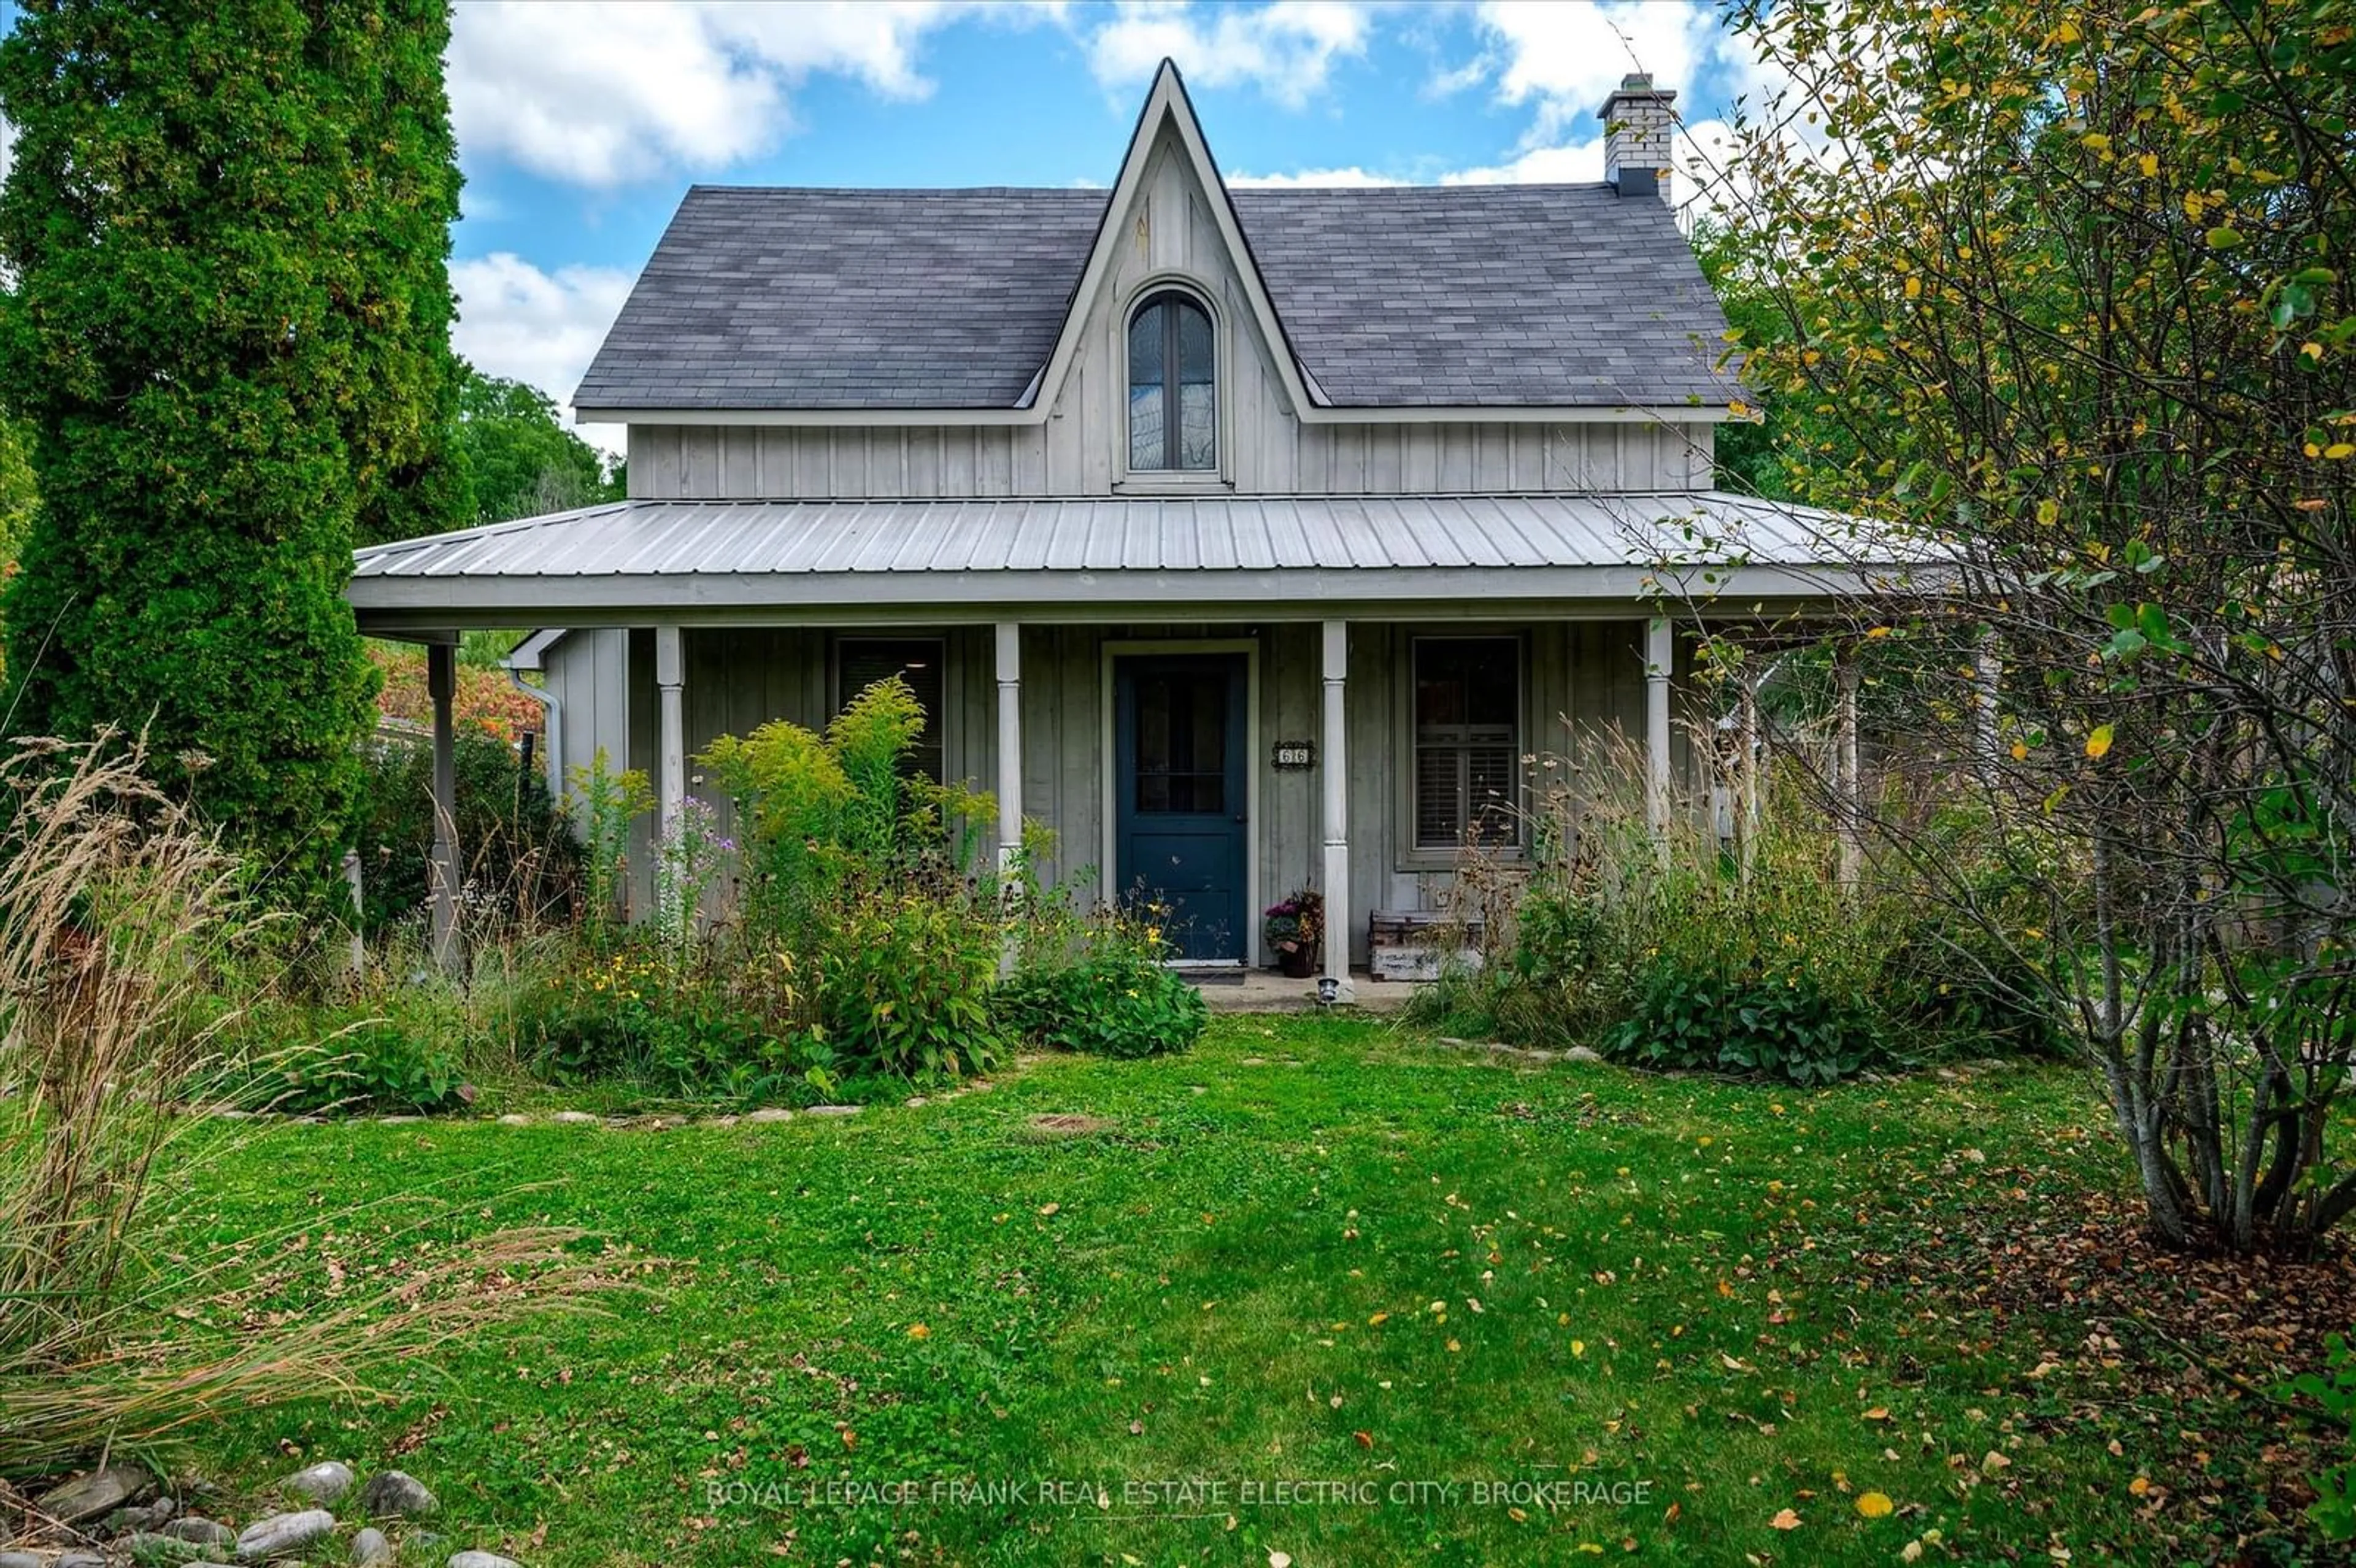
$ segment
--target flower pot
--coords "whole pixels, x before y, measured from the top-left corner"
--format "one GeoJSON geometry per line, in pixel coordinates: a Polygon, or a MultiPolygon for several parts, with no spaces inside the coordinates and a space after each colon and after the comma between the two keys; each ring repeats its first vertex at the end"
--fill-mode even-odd
{"type": "Polygon", "coordinates": [[[1304,945],[1278,950],[1279,969],[1285,976],[1292,978],[1309,978],[1315,973],[1315,955],[1304,945]]]}

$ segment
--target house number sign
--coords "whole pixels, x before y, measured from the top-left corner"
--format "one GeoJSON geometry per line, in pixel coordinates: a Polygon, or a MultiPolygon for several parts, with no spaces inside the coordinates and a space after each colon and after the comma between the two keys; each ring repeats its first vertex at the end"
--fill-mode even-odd
{"type": "Polygon", "coordinates": [[[1280,771],[1297,771],[1312,769],[1316,765],[1315,743],[1308,741],[1279,741],[1274,744],[1272,761],[1274,768],[1280,771]]]}

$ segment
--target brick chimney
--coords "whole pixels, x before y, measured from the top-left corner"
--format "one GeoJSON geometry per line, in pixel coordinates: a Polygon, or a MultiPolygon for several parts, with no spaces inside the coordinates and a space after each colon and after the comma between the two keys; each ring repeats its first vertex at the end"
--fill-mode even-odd
{"type": "Polygon", "coordinates": [[[1656,195],[1674,208],[1671,155],[1674,121],[1672,107],[1676,92],[1655,89],[1648,73],[1626,74],[1620,88],[1608,97],[1599,112],[1605,126],[1605,177],[1622,197],[1656,195]]]}

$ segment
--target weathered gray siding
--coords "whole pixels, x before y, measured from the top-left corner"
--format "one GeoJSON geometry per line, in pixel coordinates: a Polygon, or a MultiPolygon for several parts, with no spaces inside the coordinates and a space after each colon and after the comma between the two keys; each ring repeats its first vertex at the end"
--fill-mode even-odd
{"type": "Polygon", "coordinates": [[[621,770],[628,720],[628,633],[622,628],[576,630],[569,633],[547,654],[544,688],[560,707],[560,752],[554,760],[560,787],[568,785],[575,771],[591,768],[599,744],[607,747],[611,767],[621,770]]]}
{"type": "Polygon", "coordinates": [[[1050,405],[1044,422],[1019,426],[873,426],[632,425],[627,475],[632,496],[659,499],[946,497],[1113,495],[1125,481],[1126,317],[1143,292],[1170,283],[1190,286],[1215,307],[1220,347],[1221,478],[1243,494],[1383,494],[1707,489],[1711,480],[1713,427],[1707,422],[1515,424],[1512,422],[1302,424],[1288,403],[1269,344],[1263,340],[1208,204],[1185,159],[1167,136],[1154,148],[1135,204],[1118,222],[1119,256],[1083,322],[1080,349],[1061,386],[1042,389],[1050,405]]]}
{"type": "MultiPolygon", "coordinates": [[[[1275,741],[1322,738],[1319,630],[1313,622],[1265,624],[1026,626],[1023,632],[1024,816],[1053,829],[1055,847],[1041,871],[1050,885],[1067,885],[1085,906],[1104,890],[1107,644],[1248,641],[1256,652],[1258,729],[1248,739],[1257,779],[1257,897],[1262,904],[1321,878],[1320,773],[1273,769],[1275,741]]],[[[1434,908],[1451,878],[1448,856],[1415,853],[1402,805],[1408,784],[1408,648],[1415,625],[1353,624],[1347,705],[1352,908],[1346,923],[1354,963],[1363,964],[1370,910],[1434,908]]],[[[685,715],[690,753],[776,718],[818,729],[830,718],[834,638],[862,634],[854,627],[686,630],[685,715]]],[[[1641,741],[1644,719],[1642,621],[1433,625],[1433,633],[1515,635],[1525,642],[1524,739],[1532,753],[1582,752],[1594,731],[1612,727],[1641,741]]],[[[604,744],[614,764],[657,772],[652,633],[577,633],[550,650],[550,686],[565,702],[566,752],[584,759],[604,744]],[[614,666],[626,644],[629,666],[622,697],[612,697],[614,666]]],[[[948,774],[986,791],[996,780],[995,670],[989,628],[948,627],[944,749],[948,774]]],[[[651,893],[649,826],[642,822],[633,842],[633,901],[643,911],[651,893]]],[[[1676,732],[1674,764],[1682,775],[1690,763],[1682,724],[1676,732]]],[[[1684,649],[1677,672],[1681,692],[1691,690],[1684,649]]],[[[987,834],[979,850],[985,861],[995,845],[987,834]]],[[[727,804],[714,797],[728,830],[727,804]]]]}
{"type": "MultiPolygon", "coordinates": [[[[1115,494],[1111,448],[1083,453],[1079,442],[1110,443],[1107,419],[1087,432],[1059,414],[1043,427],[794,427],[638,425],[630,427],[629,485],[633,497],[665,499],[948,498],[1115,494]]],[[[1237,413],[1248,443],[1236,455],[1235,490],[1246,494],[1460,494],[1571,491],[1645,492],[1707,489],[1712,481],[1713,427],[1708,424],[1396,423],[1301,426],[1288,414],[1255,421],[1237,413]]]]}

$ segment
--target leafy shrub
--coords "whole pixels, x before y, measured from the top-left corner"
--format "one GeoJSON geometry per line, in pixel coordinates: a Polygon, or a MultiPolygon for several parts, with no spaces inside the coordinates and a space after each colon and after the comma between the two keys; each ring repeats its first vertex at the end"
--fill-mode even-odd
{"type": "Polygon", "coordinates": [[[1001,987],[999,1013],[1012,1030],[1032,1043],[1052,1049],[1128,1059],[1183,1051],[1197,1042],[1207,1022],[1207,1009],[1198,991],[1148,954],[1130,951],[1096,955],[1067,965],[1014,976],[1001,987]]]}
{"type": "Polygon", "coordinates": [[[1011,869],[1010,899],[1022,913],[1014,927],[1015,970],[997,989],[995,1011],[1010,1032],[1036,1046],[1118,1058],[1138,1058],[1186,1051],[1198,1040],[1207,1022],[1207,1009],[1197,991],[1165,965],[1173,952],[1165,934],[1166,908],[1154,903],[1079,911],[1068,888],[1042,889],[1032,869],[1051,847],[1045,829],[1031,828],[1011,869]]]}
{"type": "Polygon", "coordinates": [[[924,727],[924,713],[905,681],[895,676],[868,687],[820,733],[781,720],[715,742],[698,760],[734,802],[741,858],[740,923],[731,940],[758,951],[800,955],[816,1040],[845,1073],[963,1074],[982,1070],[1008,1043],[989,1005],[1004,933],[994,884],[965,872],[976,842],[972,826],[992,812],[988,796],[915,777],[907,760],[924,727]]]}
{"type": "Polygon", "coordinates": [[[1001,1053],[1007,1041],[990,1005],[1001,942],[999,925],[962,901],[912,890],[892,894],[873,894],[851,903],[819,938],[815,955],[817,1003],[821,1036],[851,1071],[877,1070],[906,1075],[958,1075],[980,1072],[1001,1053]]]}
{"type": "Polygon", "coordinates": [[[1807,1083],[1829,1082],[1888,1056],[1883,1041],[1910,1025],[1939,1028],[1925,999],[1961,999],[1916,984],[1902,959],[1922,925],[1920,913],[1890,895],[1839,885],[1833,827],[1796,780],[1767,780],[1759,819],[1736,854],[1726,851],[1698,803],[1676,803],[1665,837],[1649,827],[1642,756],[1608,741],[1601,766],[1584,769],[1556,757],[1538,763],[1526,861],[1505,865],[1476,849],[1460,869],[1458,896],[1482,913],[1489,949],[1482,967],[1447,974],[1411,1007],[1410,1018],[1454,1034],[1483,1034],[1530,1045],[1587,1044],[1637,1065],[1760,1073],[1807,1083]]]}
{"type": "Polygon", "coordinates": [[[1635,998],[1633,1011],[1607,1035],[1607,1055],[1658,1069],[1725,1071],[1783,1078],[1800,1085],[1822,1085],[1850,1075],[1881,1058],[1877,1021],[1862,1005],[1829,993],[1808,976],[1726,978],[1665,962],[1648,973],[1635,998]]]}
{"type": "Polygon", "coordinates": [[[434,1112],[455,1106],[468,1098],[464,1070],[455,1051],[445,1042],[405,1026],[402,1019],[381,1017],[360,1019],[314,1044],[276,1053],[252,1086],[252,1093],[274,1109],[292,1111],[434,1112]]]}

